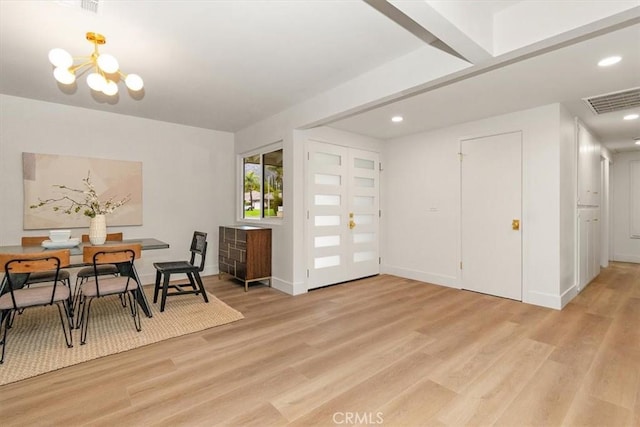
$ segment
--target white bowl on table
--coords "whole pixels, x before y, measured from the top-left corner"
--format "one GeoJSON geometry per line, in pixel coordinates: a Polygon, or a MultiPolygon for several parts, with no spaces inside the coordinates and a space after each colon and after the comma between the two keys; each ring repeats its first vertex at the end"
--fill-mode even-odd
{"type": "Polygon", "coordinates": [[[64,242],[68,241],[71,235],[71,230],[50,230],[49,233],[49,239],[51,242],[58,243],[64,242]]]}

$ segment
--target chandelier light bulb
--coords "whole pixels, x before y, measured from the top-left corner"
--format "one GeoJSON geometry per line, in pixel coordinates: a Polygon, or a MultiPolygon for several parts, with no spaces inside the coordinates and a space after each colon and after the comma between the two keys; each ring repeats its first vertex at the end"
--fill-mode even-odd
{"type": "Polygon", "coordinates": [[[66,50],[59,48],[55,48],[50,51],[48,56],[50,63],[56,67],[59,67],[67,69],[72,66],[73,62],[73,58],[66,50]]]}
{"type": "Polygon", "coordinates": [[[130,74],[125,78],[125,83],[128,88],[133,91],[138,91],[142,89],[143,87],[143,81],[142,79],[139,75],[135,74],[130,74]]]}
{"type": "Polygon", "coordinates": [[[86,75],[86,82],[91,90],[110,96],[115,96],[119,92],[118,82],[123,81],[130,91],[140,91],[144,85],[142,78],[136,74],[128,74],[121,71],[118,61],[113,55],[99,53],[99,47],[106,44],[106,39],[104,35],[93,32],[86,32],[86,40],[92,44],[94,50],[86,56],[71,56],[65,49],[55,48],[50,50],[48,56],[49,61],[54,65],[54,78],[61,84],[70,85],[76,81],[76,75],[86,75]]]}
{"type": "Polygon", "coordinates": [[[109,73],[114,73],[118,71],[119,67],[118,61],[112,55],[106,54],[102,54],[98,56],[97,61],[98,65],[104,72],[109,73]]]}
{"type": "Polygon", "coordinates": [[[107,84],[106,79],[100,74],[95,72],[88,75],[86,80],[88,85],[92,90],[100,92],[104,89],[107,84]]]}
{"type": "Polygon", "coordinates": [[[54,70],[54,77],[59,83],[67,85],[71,84],[75,82],[75,75],[68,70],[70,69],[63,67],[56,67],[54,70]]]}
{"type": "Polygon", "coordinates": [[[114,81],[108,80],[107,80],[105,85],[102,91],[105,95],[110,96],[116,95],[118,91],[118,87],[117,85],[114,81]]]}

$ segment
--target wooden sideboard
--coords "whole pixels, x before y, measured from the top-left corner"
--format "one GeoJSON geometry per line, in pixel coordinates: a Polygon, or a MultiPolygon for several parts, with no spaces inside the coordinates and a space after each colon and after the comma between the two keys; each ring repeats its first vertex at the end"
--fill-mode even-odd
{"type": "Polygon", "coordinates": [[[271,287],[271,229],[252,226],[243,225],[241,226],[219,226],[219,253],[218,260],[220,278],[223,273],[227,273],[244,282],[246,292],[249,282],[267,280],[271,287]]]}

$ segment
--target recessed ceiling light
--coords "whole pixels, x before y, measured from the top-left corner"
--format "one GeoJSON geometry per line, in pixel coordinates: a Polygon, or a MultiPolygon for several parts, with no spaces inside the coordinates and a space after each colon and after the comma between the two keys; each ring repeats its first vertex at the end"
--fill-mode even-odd
{"type": "Polygon", "coordinates": [[[391,119],[392,122],[397,123],[401,122],[403,121],[403,117],[401,116],[393,116],[391,119]]]}
{"type": "Polygon", "coordinates": [[[602,59],[598,62],[598,66],[605,67],[613,65],[621,61],[622,58],[619,56],[613,56],[602,59]]]}
{"type": "Polygon", "coordinates": [[[634,120],[639,118],[640,116],[639,114],[628,114],[623,117],[624,120],[634,120]]]}

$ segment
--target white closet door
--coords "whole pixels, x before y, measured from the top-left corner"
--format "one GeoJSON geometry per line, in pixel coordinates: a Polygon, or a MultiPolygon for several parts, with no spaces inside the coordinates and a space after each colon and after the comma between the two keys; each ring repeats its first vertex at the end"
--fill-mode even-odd
{"type": "Polygon", "coordinates": [[[522,136],[520,132],[469,139],[461,142],[461,220],[462,288],[517,300],[522,300],[522,237],[520,227],[516,227],[515,221],[520,222],[522,209],[522,136]]]}

